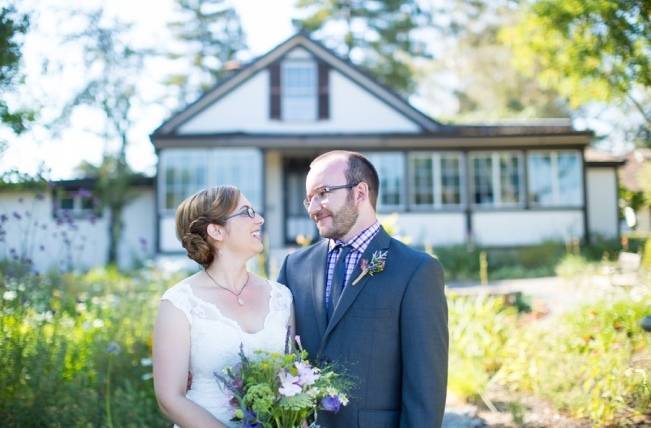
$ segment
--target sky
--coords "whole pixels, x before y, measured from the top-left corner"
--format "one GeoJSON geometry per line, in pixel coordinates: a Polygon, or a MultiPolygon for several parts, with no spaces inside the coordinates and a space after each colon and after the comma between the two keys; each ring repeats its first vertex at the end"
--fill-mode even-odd
{"type": "MultiPolygon", "coordinates": [[[[6,131],[0,134],[0,138],[9,141],[8,148],[0,156],[0,173],[13,169],[34,174],[42,163],[49,171],[49,176],[53,179],[74,178],[76,166],[83,160],[99,163],[105,143],[97,135],[96,131],[101,131],[101,117],[83,109],[72,116],[69,126],[54,138],[49,131],[36,126],[27,134],[17,137],[6,131]]],[[[27,75],[26,85],[20,96],[27,104],[44,102],[53,99],[67,99],[80,82],[76,70],[80,70],[82,64],[75,64],[71,54],[69,62],[65,57],[67,72],[63,77],[58,73],[43,73],[41,64],[44,58],[66,55],[65,51],[51,41],[59,26],[66,25],[56,11],[76,5],[84,8],[99,4],[101,0],[23,0],[22,7],[42,11],[48,8],[55,12],[39,13],[32,23],[33,30],[26,38],[23,51],[24,70],[27,75]]],[[[237,0],[233,3],[240,16],[251,54],[256,56],[266,52],[293,34],[291,23],[294,0],[237,0]]],[[[164,35],[168,33],[165,26],[174,14],[173,0],[112,0],[103,2],[107,13],[133,22],[137,39],[144,44],[164,44],[164,35]]],[[[127,155],[128,162],[135,170],[154,174],[156,158],[148,135],[169,116],[170,112],[165,108],[154,103],[139,114],[140,118],[131,134],[132,139],[127,155]]],[[[144,84],[143,91],[151,98],[156,98],[157,80],[162,80],[163,74],[156,75],[156,70],[152,70],[151,80],[144,84]]],[[[46,108],[42,113],[42,119],[51,118],[54,113],[46,108]]]]}

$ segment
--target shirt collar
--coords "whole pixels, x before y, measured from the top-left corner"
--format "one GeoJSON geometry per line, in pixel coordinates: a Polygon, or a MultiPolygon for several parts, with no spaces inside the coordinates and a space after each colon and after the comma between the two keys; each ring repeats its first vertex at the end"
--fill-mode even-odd
{"type": "Polygon", "coordinates": [[[329,242],[329,251],[332,251],[337,245],[341,244],[342,246],[351,245],[353,249],[361,253],[363,253],[370,242],[371,238],[375,236],[380,227],[380,223],[376,220],[372,225],[363,230],[355,236],[346,242],[340,240],[330,239],[329,242]]]}

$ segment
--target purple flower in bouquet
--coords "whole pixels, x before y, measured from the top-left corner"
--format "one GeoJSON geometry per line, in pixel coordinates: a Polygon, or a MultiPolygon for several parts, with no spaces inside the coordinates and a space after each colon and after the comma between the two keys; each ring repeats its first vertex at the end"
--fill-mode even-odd
{"type": "Polygon", "coordinates": [[[338,396],[334,395],[329,395],[324,397],[321,401],[321,405],[323,410],[336,413],[339,411],[342,404],[338,396]]]}
{"type": "Polygon", "coordinates": [[[320,375],[318,374],[318,370],[314,369],[307,363],[306,363],[300,361],[295,363],[295,367],[297,368],[299,379],[298,383],[302,386],[306,386],[313,385],[315,381],[319,379],[320,375]]]}
{"type": "Polygon", "coordinates": [[[302,389],[299,383],[299,376],[293,376],[287,371],[283,370],[279,375],[281,386],[279,389],[279,393],[287,397],[291,397],[298,394],[302,392],[302,389]]]}
{"type": "Polygon", "coordinates": [[[245,409],[244,417],[242,425],[243,428],[263,428],[263,425],[258,422],[256,413],[252,411],[247,409],[246,411],[245,409]]]}

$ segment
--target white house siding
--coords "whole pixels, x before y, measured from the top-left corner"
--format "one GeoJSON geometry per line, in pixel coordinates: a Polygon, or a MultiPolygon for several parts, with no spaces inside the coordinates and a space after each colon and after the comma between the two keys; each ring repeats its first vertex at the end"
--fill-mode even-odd
{"type": "Polygon", "coordinates": [[[612,168],[587,168],[587,183],[588,215],[589,230],[593,234],[597,234],[606,237],[612,238],[618,236],[618,216],[617,205],[618,199],[616,169],[612,168]]]}
{"type": "Polygon", "coordinates": [[[282,167],[282,157],[280,151],[268,151],[265,157],[265,181],[264,185],[266,190],[265,199],[265,206],[263,211],[265,218],[264,231],[270,247],[274,248],[283,246],[283,238],[282,234],[284,217],[283,208],[282,167]]]}
{"type": "Polygon", "coordinates": [[[176,228],[175,223],[175,218],[173,214],[165,214],[160,217],[160,224],[159,241],[160,251],[164,253],[171,252],[183,252],[185,251],[178,240],[175,233],[176,228]]]}
{"type": "MultiPolygon", "coordinates": [[[[0,215],[4,214],[8,219],[1,225],[6,234],[0,245],[0,258],[11,259],[16,257],[32,259],[34,270],[42,272],[52,269],[84,269],[105,264],[107,259],[108,243],[108,211],[94,221],[87,218],[75,218],[72,223],[59,223],[53,216],[53,201],[50,192],[44,193],[42,199],[36,198],[37,192],[8,192],[0,193],[0,215]],[[66,245],[66,235],[71,243],[66,245]]],[[[138,190],[137,197],[128,204],[123,215],[125,228],[119,251],[119,265],[125,268],[131,267],[136,261],[147,259],[153,256],[155,250],[153,246],[155,226],[153,219],[154,205],[153,189],[138,190]]]]}
{"type": "Polygon", "coordinates": [[[400,213],[396,225],[398,229],[399,235],[410,239],[411,244],[426,246],[429,245],[434,246],[463,244],[466,239],[466,222],[464,213],[459,212],[457,213],[400,213]]]}
{"type": "Polygon", "coordinates": [[[279,120],[271,120],[269,116],[269,73],[265,70],[261,71],[237,88],[180,127],[179,135],[232,132],[321,134],[326,133],[378,133],[389,132],[404,133],[419,132],[418,126],[401,115],[378,98],[369,93],[340,73],[331,69],[330,74],[330,108],[331,116],[329,120],[291,122],[279,120]]]}
{"type": "Polygon", "coordinates": [[[472,223],[474,238],[479,245],[496,246],[529,245],[536,244],[548,240],[559,240],[563,241],[576,238],[580,239],[584,237],[584,218],[582,209],[574,210],[548,210],[534,211],[476,212],[472,214],[472,223]]]}

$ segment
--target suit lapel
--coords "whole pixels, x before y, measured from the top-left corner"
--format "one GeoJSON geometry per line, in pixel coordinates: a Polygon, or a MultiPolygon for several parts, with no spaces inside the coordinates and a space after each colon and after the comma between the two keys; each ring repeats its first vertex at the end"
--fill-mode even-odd
{"type": "Polygon", "coordinates": [[[324,304],[325,282],[325,273],[327,262],[327,258],[328,240],[324,240],[316,249],[312,255],[310,260],[307,266],[314,266],[314,268],[308,270],[312,276],[312,281],[309,282],[313,284],[312,291],[312,297],[314,308],[314,312],[316,319],[318,328],[321,338],[322,338],[326,328],[326,316],[324,304]]]}
{"type": "MultiPolygon", "coordinates": [[[[350,284],[360,275],[361,269],[358,263],[352,273],[342,294],[339,302],[333,313],[332,317],[323,336],[321,348],[325,345],[327,337],[348,310],[366,284],[370,277],[367,273],[354,287],[350,284]]],[[[363,254],[361,259],[365,259],[370,260],[374,252],[386,250],[389,246],[391,237],[381,227],[377,234],[369,244],[367,248],[363,254]]]]}

